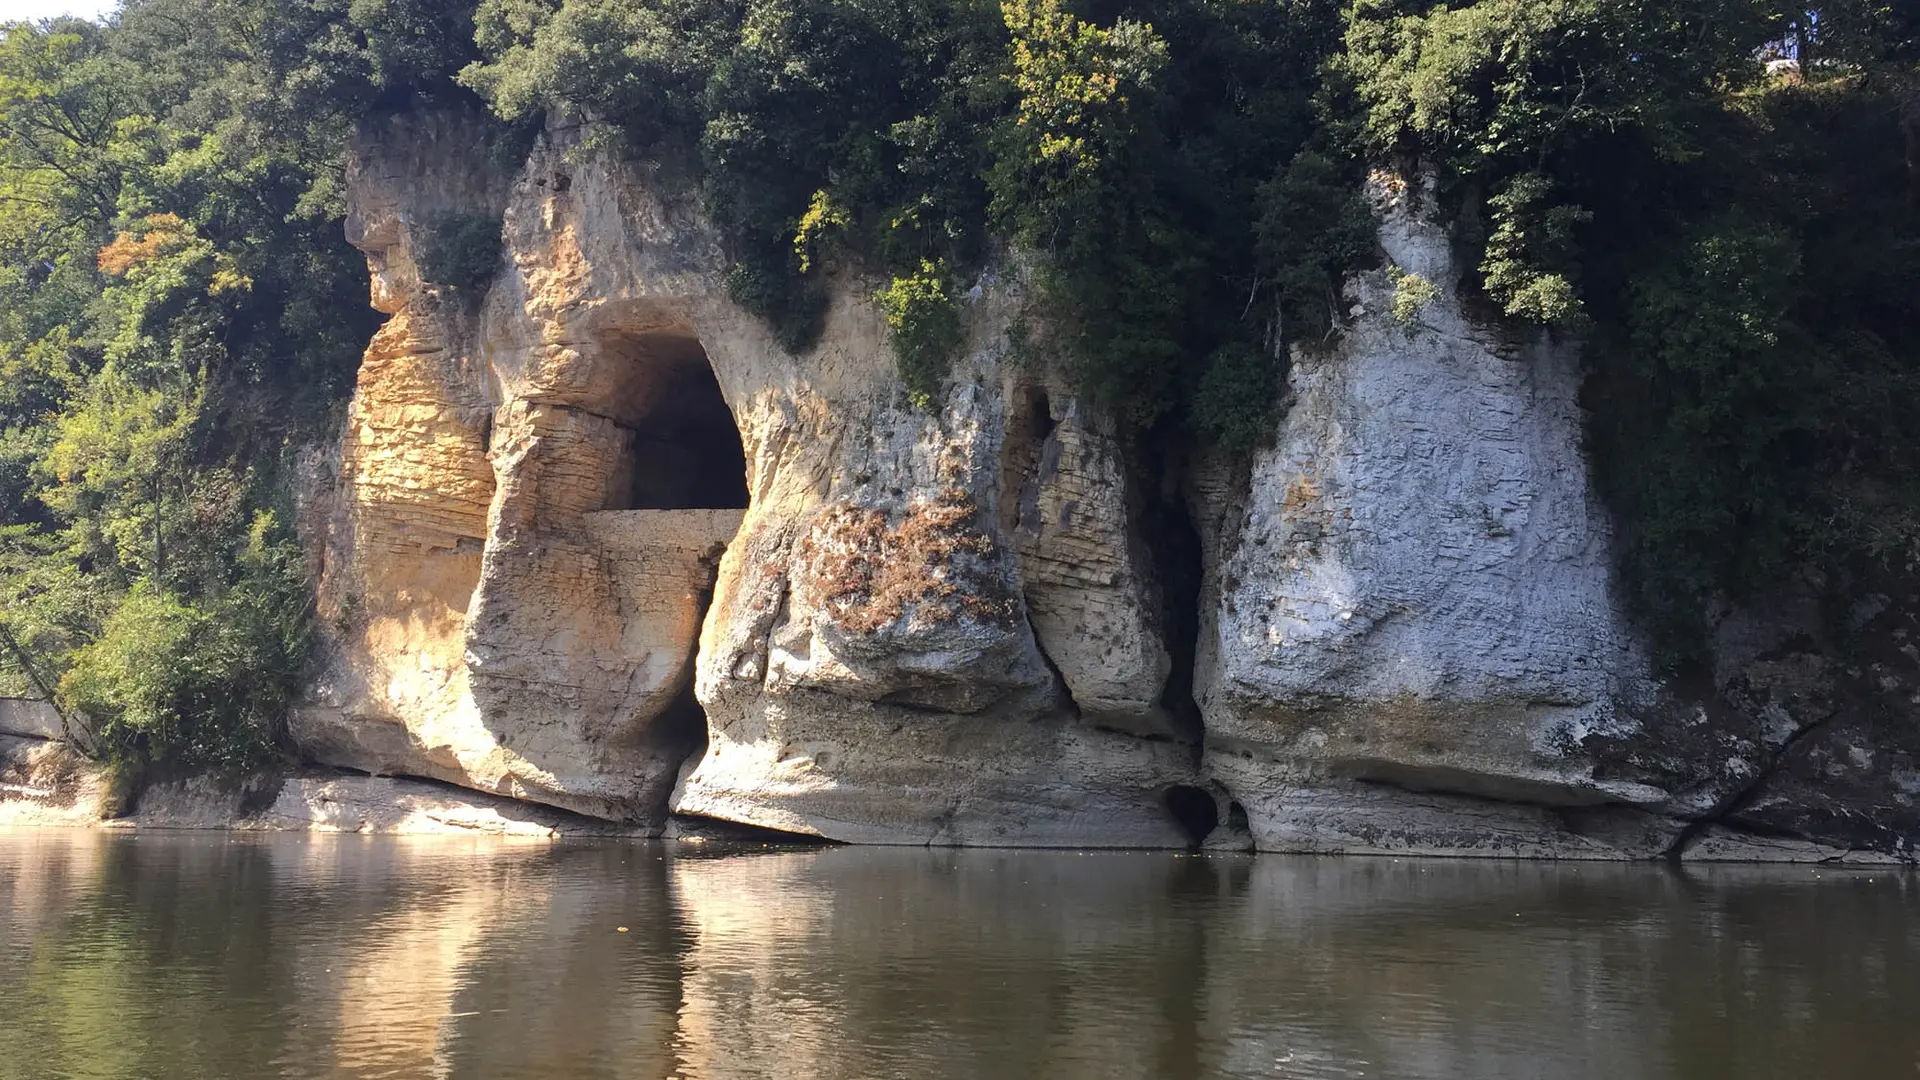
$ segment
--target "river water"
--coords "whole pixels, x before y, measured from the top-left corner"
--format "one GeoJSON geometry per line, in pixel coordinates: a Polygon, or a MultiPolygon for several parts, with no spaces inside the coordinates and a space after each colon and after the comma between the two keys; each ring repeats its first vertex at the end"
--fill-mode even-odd
{"type": "Polygon", "coordinates": [[[1868,1078],[1920,1076],[1920,879],[1898,872],[1310,858],[836,848],[790,851],[648,844],[194,834],[133,836],[53,830],[0,832],[0,1079],[216,1080],[291,1077],[874,1080],[899,1077],[1062,1078],[1332,1077],[1433,1078],[1868,1078]]]}

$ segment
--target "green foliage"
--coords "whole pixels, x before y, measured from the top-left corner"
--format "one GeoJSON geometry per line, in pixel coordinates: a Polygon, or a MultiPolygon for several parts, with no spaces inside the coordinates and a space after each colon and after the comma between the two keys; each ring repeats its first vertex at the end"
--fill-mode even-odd
{"type": "Polygon", "coordinates": [[[164,745],[171,744],[167,729],[183,726],[190,718],[181,716],[172,688],[184,664],[191,663],[195,638],[205,636],[205,615],[142,584],[132,588],[104,623],[97,638],[77,650],[61,682],[60,697],[65,707],[84,711],[97,722],[99,736],[112,741],[151,736],[164,745]]]}
{"type": "Polygon", "coordinates": [[[275,755],[282,718],[296,684],[306,645],[308,591],[296,545],[277,531],[272,515],[261,514],[250,529],[245,546],[233,554],[237,579],[219,594],[195,604],[155,587],[149,579],[134,586],[105,620],[98,635],[76,651],[57,691],[61,705],[92,718],[98,738],[116,759],[236,770],[264,763],[275,755]]]}
{"type": "Polygon", "coordinates": [[[1077,19],[1056,0],[1006,0],[1001,11],[1011,38],[1012,70],[1009,78],[1017,97],[1012,122],[1006,129],[993,183],[996,216],[1024,239],[1037,245],[1066,232],[1058,248],[1072,257],[1085,252],[1101,238],[1080,226],[1107,218],[1114,197],[1138,175],[1126,153],[1146,137],[1167,60],[1167,46],[1150,25],[1122,18],[1106,29],[1077,19]]]}
{"type": "Polygon", "coordinates": [[[1788,301],[1800,268],[1792,239],[1777,228],[1727,218],[1709,223],[1678,245],[1673,257],[1636,280],[1623,360],[1659,417],[1659,425],[1633,424],[1645,446],[1611,448],[1647,471],[1622,494],[1638,527],[1629,537],[1625,556],[1642,605],[1671,642],[1703,642],[1712,591],[1722,583],[1778,574],[1790,555],[1791,537],[1812,522],[1797,521],[1792,492],[1792,434],[1819,423],[1811,411],[1822,394],[1812,366],[1780,354],[1788,301]]]}
{"type": "Polygon", "coordinates": [[[470,29],[460,8],[401,0],[131,0],[110,27],[70,20],[0,27],[0,618],[14,644],[0,658],[0,684],[23,693],[48,684],[117,761],[239,766],[269,754],[304,653],[308,586],[279,512],[278,466],[292,445],[331,424],[377,317],[366,308],[364,261],[341,236],[341,169],[346,135],[359,115],[425,95],[458,95],[447,76],[475,56],[470,29]]]}
{"type": "Polygon", "coordinates": [[[782,347],[791,353],[799,353],[816,342],[824,323],[828,298],[819,281],[796,277],[783,260],[764,257],[736,261],[729,270],[726,283],[730,298],[772,326],[782,347]]]}
{"type": "Polygon", "coordinates": [[[1411,329],[1415,326],[1422,310],[1441,296],[1437,285],[1423,276],[1407,272],[1397,265],[1390,265],[1387,269],[1388,278],[1393,288],[1390,311],[1391,317],[1402,326],[1411,329]]]}
{"type": "Polygon", "coordinates": [[[1502,189],[1486,201],[1493,225],[1480,265],[1485,291],[1509,317],[1541,324],[1575,324],[1583,310],[1570,277],[1575,260],[1574,228],[1591,220],[1591,212],[1582,207],[1552,203],[1550,180],[1538,173],[1526,173],[1510,178],[1502,189]]]}
{"type": "MultiPolygon", "coordinates": [[[[1329,0],[1260,6],[1186,0],[1071,10],[1056,0],[923,0],[892,6],[833,0],[487,0],[475,18],[484,58],[461,76],[507,117],[551,107],[613,119],[633,152],[665,165],[697,159],[710,214],[728,235],[733,297],[772,323],[788,349],[805,348],[819,331],[828,262],[850,263],[885,280],[916,278],[929,260],[959,279],[980,265],[995,235],[1046,255],[1041,281],[1054,340],[1088,389],[1143,425],[1183,412],[1201,370],[1187,358],[1208,355],[1228,338],[1263,335],[1283,286],[1247,231],[1261,187],[1310,140],[1320,60],[1339,37],[1338,8],[1329,0]]],[[[1315,309],[1350,254],[1296,249],[1290,257],[1316,268],[1315,309]]],[[[1354,214],[1326,229],[1350,240],[1354,214]]],[[[1342,211],[1357,205],[1348,186],[1342,211]]]]}
{"type": "Polygon", "coordinates": [[[460,80],[486,97],[502,115],[521,116],[555,106],[571,110],[594,109],[634,130],[641,142],[653,142],[670,133],[695,129],[705,114],[701,99],[709,77],[735,45],[744,5],[734,0],[668,0],[644,3],[633,0],[482,0],[474,14],[474,39],[483,55],[461,73],[460,80]]]}
{"type": "Polygon", "coordinates": [[[815,193],[805,214],[801,216],[794,237],[794,249],[800,273],[805,274],[813,268],[819,249],[829,242],[835,233],[846,230],[852,223],[851,215],[843,208],[835,204],[825,189],[815,193]]]}
{"type": "Polygon", "coordinates": [[[1596,344],[1594,447],[1600,477],[1627,524],[1625,557],[1636,598],[1675,663],[1702,659],[1709,602],[1719,598],[1743,599],[1757,586],[1810,567],[1839,589],[1872,564],[1903,570],[1920,563],[1919,439],[1907,418],[1920,388],[1920,273],[1911,255],[1920,245],[1920,224],[1896,154],[1887,152],[1893,114],[1857,97],[1860,86],[1779,87],[1735,103],[1734,123],[1762,125],[1764,150],[1716,176],[1676,241],[1652,242],[1621,290],[1616,318],[1596,344]]]}
{"type": "Polygon", "coordinates": [[[962,342],[962,327],[947,268],[927,259],[915,273],[896,277],[874,297],[886,317],[900,375],[914,406],[930,410],[954,355],[962,342]]]}
{"type": "Polygon", "coordinates": [[[502,222],[497,216],[482,214],[451,214],[427,223],[417,263],[423,281],[470,292],[477,291],[491,281],[498,269],[503,249],[502,222]]]}
{"type": "Polygon", "coordinates": [[[1016,110],[997,135],[991,180],[999,229],[1049,256],[1043,278],[1081,385],[1141,425],[1198,417],[1192,395],[1210,364],[1195,363],[1234,341],[1294,341],[1326,313],[1331,282],[1373,247],[1371,222],[1350,186],[1334,191],[1339,171],[1323,153],[1303,153],[1320,130],[1312,114],[1320,63],[1337,38],[1336,8],[1325,3],[1260,6],[1202,3],[1128,5],[1109,22],[1067,14],[1055,4],[1008,4],[1005,17],[1013,40],[1016,110]],[[1281,206],[1313,204],[1332,212],[1302,221],[1278,222],[1281,206]]]}
{"type": "Polygon", "coordinates": [[[1192,411],[1194,426],[1221,448],[1238,451],[1251,448],[1272,437],[1277,421],[1279,390],[1284,374],[1284,365],[1271,353],[1243,342],[1232,342],[1211,355],[1194,396],[1192,411]]]}
{"type": "Polygon", "coordinates": [[[1911,148],[1920,140],[1920,9],[1865,0],[1802,7],[1763,0],[1482,0],[1447,7],[1418,0],[1354,0],[1332,82],[1361,108],[1355,130],[1372,153],[1430,173],[1477,273],[1467,284],[1511,320],[1579,329],[1589,340],[1591,443],[1601,486],[1620,517],[1627,585],[1670,663],[1703,659],[1711,607],[1808,569],[1838,589],[1874,564],[1909,570],[1920,555],[1920,434],[1897,417],[1911,412],[1920,364],[1920,236],[1911,148]],[[1768,80],[1760,56],[1797,53],[1802,76],[1768,80]]]}
{"type": "Polygon", "coordinates": [[[1346,272],[1367,260],[1375,248],[1376,223],[1360,192],[1359,178],[1321,153],[1310,150],[1300,153],[1259,188],[1255,226],[1262,263],[1271,271],[1278,294],[1277,311],[1298,339],[1313,341],[1323,338],[1337,324],[1340,288],[1346,272]]]}
{"type": "MultiPolygon", "coordinates": [[[[1045,349],[1021,328],[1015,353],[1063,365],[1083,390],[1158,439],[1184,428],[1225,447],[1255,446],[1274,426],[1291,350],[1320,347],[1340,331],[1344,278],[1376,259],[1375,222],[1359,190],[1370,165],[1430,179],[1469,272],[1459,284],[1395,274],[1394,317],[1410,324],[1444,290],[1486,316],[1587,341],[1595,465],[1620,519],[1630,587],[1673,658],[1698,657],[1709,603],[1809,566],[1836,583],[1871,564],[1920,565],[1920,432],[1910,425],[1919,348],[1920,7],[1859,0],[1805,6],[1762,0],[964,0],[542,0],[131,0],[115,24],[11,24],[0,39],[0,585],[9,631],[131,755],[237,762],[268,744],[306,625],[292,562],[271,563],[252,523],[275,506],[273,463],[337,409],[370,329],[361,259],[340,241],[345,135],[365,115],[477,93],[514,127],[495,142],[511,156],[547,114],[609,121],[589,147],[642,158],[664,182],[697,182],[730,254],[729,292],[800,352],[820,334],[831,273],[870,275],[913,400],[931,406],[963,337],[956,291],[1003,241],[1035,252],[1045,349]],[[1758,58],[1770,49],[1798,54],[1804,77],[1768,79],[1758,58]],[[254,625],[235,596],[274,614],[254,625]]],[[[461,217],[432,224],[417,261],[429,281],[472,291],[500,264],[500,222],[461,217]]]]}
{"type": "Polygon", "coordinates": [[[735,299],[770,322],[790,351],[812,344],[824,316],[826,268],[813,252],[824,241],[888,276],[912,272],[924,258],[970,266],[983,254],[985,230],[982,139],[1005,97],[995,74],[1005,59],[997,13],[975,0],[941,0],[889,6],[818,0],[487,0],[475,16],[484,58],[461,75],[505,117],[523,117],[545,108],[591,113],[620,125],[628,151],[661,165],[669,177],[696,162],[711,216],[724,230],[733,262],[727,285],[735,299]]]}
{"type": "Polygon", "coordinates": [[[1692,127],[1724,79],[1753,80],[1759,69],[1751,57],[1778,27],[1766,3],[1738,0],[1482,0],[1453,7],[1403,0],[1356,0],[1349,16],[1345,50],[1334,65],[1354,86],[1364,111],[1363,140],[1377,156],[1416,155],[1433,165],[1464,218],[1485,222],[1482,286],[1509,316],[1540,322],[1566,321],[1580,310],[1569,271],[1575,256],[1572,230],[1589,212],[1556,187],[1554,174],[1578,147],[1632,130],[1656,154],[1692,153],[1692,127]]]}
{"type": "Polygon", "coordinates": [[[1073,353],[1083,383],[1143,424],[1155,420],[1174,400],[1185,300],[1179,274],[1194,261],[1181,233],[1154,196],[1152,162],[1160,136],[1154,118],[1167,61],[1167,44],[1148,24],[1122,19],[1103,29],[1068,14],[1056,0],[1007,0],[1001,11],[1011,38],[1015,103],[1012,119],[1001,127],[991,179],[994,218],[1017,240],[1051,256],[1043,281],[1057,307],[1073,315],[1073,353]]]}

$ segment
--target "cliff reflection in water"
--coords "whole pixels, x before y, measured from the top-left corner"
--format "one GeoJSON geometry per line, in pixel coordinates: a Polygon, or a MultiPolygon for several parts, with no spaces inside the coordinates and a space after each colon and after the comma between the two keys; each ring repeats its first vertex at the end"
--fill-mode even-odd
{"type": "Polygon", "coordinates": [[[760,853],[639,845],[198,835],[129,837],[56,831],[0,834],[0,1080],[322,1077],[680,1078],[1059,1077],[1852,1077],[1913,1075],[1920,1062],[1920,884],[1903,875],[1783,868],[1677,872],[1642,866],[853,849],[760,853]]]}

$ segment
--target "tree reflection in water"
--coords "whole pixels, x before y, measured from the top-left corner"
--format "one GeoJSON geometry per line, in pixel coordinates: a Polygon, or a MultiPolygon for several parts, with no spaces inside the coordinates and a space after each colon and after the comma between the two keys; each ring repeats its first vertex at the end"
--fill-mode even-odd
{"type": "Polygon", "coordinates": [[[781,851],[618,843],[21,831],[0,835],[0,1080],[236,1080],[269,1077],[679,1078],[1049,1077],[1660,1077],[1908,1076],[1919,1061],[1920,883],[1900,873],[1779,867],[1684,870],[1622,865],[839,848],[781,851]]]}

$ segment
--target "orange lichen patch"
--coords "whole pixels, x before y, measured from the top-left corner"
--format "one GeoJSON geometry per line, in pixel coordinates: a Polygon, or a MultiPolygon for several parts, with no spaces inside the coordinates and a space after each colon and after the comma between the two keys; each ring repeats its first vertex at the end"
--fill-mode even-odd
{"type": "Polygon", "coordinates": [[[1296,515],[1315,507],[1321,500],[1321,492],[1311,476],[1303,474],[1288,485],[1283,500],[1283,514],[1296,515]]]}
{"type": "Polygon", "coordinates": [[[908,615],[927,623],[945,623],[961,617],[1005,625],[1014,619],[1017,604],[1002,580],[982,565],[997,552],[993,538],[978,528],[979,511],[969,491],[950,487],[932,498],[914,499],[897,521],[884,510],[841,503],[825,511],[801,546],[802,561],[810,568],[808,586],[838,626],[852,631],[875,632],[908,615]]]}
{"type": "Polygon", "coordinates": [[[114,240],[100,249],[97,256],[98,267],[102,273],[118,276],[186,243],[191,237],[191,231],[182,219],[171,213],[149,215],[143,219],[136,234],[133,230],[120,232],[114,240]]]}
{"type": "Polygon", "coordinates": [[[1408,182],[1405,176],[1391,170],[1376,168],[1369,173],[1368,181],[1371,186],[1389,196],[1396,197],[1404,195],[1408,187],[1408,182]]]}

